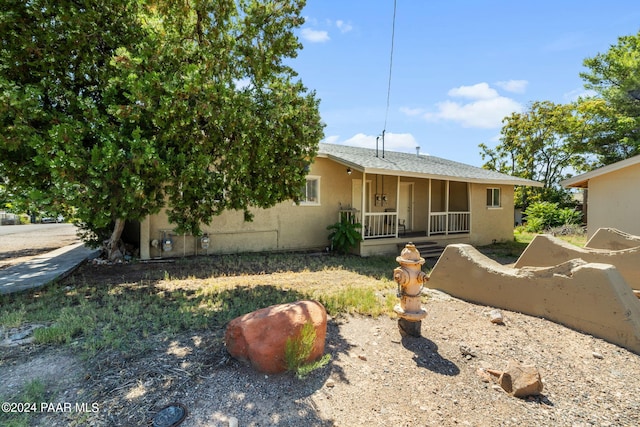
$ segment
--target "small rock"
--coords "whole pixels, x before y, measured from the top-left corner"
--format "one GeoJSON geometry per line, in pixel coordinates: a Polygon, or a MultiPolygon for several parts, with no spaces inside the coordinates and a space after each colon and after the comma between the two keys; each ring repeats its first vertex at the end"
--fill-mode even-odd
{"type": "Polygon", "coordinates": [[[367,361],[367,357],[364,355],[358,355],[358,357],[360,360],[367,361]]]}
{"type": "Polygon", "coordinates": [[[495,309],[490,311],[489,316],[491,322],[495,324],[504,324],[504,319],[503,315],[501,311],[497,309],[495,309]]]}
{"type": "Polygon", "coordinates": [[[467,357],[468,361],[470,358],[471,357],[476,357],[476,355],[471,348],[471,347],[463,343],[459,346],[460,351],[463,356],[467,357]]]}
{"type": "Polygon", "coordinates": [[[598,352],[592,352],[592,356],[597,359],[604,359],[604,355],[598,352]]]}
{"type": "Polygon", "coordinates": [[[328,379],[325,384],[325,386],[329,388],[333,388],[335,385],[335,381],[332,379],[328,379]]]}
{"type": "Polygon", "coordinates": [[[524,397],[532,395],[539,395],[543,389],[543,385],[540,373],[534,366],[524,366],[515,361],[509,361],[506,369],[499,377],[498,382],[505,391],[515,397],[524,397]]]}
{"type": "Polygon", "coordinates": [[[238,427],[239,423],[238,419],[235,417],[230,417],[228,421],[228,426],[231,427],[238,427]]]}
{"type": "Polygon", "coordinates": [[[476,374],[480,377],[481,382],[487,383],[491,382],[491,377],[489,373],[483,368],[479,368],[476,370],[476,374]]]}

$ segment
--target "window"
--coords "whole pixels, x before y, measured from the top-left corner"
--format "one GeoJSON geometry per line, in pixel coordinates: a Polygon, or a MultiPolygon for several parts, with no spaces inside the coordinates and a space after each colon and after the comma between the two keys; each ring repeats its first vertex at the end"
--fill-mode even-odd
{"type": "Polygon", "coordinates": [[[486,201],[487,203],[487,207],[492,208],[497,208],[501,207],[500,196],[500,189],[498,188],[487,188],[487,197],[486,201]]]}
{"type": "Polygon", "coordinates": [[[320,176],[308,176],[306,179],[306,184],[303,190],[302,195],[300,202],[301,205],[320,205],[320,176]]]}

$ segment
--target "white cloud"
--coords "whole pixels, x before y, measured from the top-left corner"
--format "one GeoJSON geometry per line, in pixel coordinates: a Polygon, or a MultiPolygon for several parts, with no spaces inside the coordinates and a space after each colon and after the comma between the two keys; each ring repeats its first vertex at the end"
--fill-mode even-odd
{"type": "Polygon", "coordinates": [[[503,118],[514,112],[519,112],[523,110],[523,106],[518,102],[510,98],[502,96],[485,82],[470,86],[463,86],[452,89],[448,92],[448,96],[471,99],[471,102],[456,102],[448,100],[436,104],[438,112],[429,112],[423,115],[426,120],[431,121],[447,120],[460,123],[463,127],[472,128],[483,128],[488,129],[501,127],[503,118]]]}
{"type": "MultiPolygon", "coordinates": [[[[387,132],[384,139],[385,151],[415,152],[415,148],[418,144],[414,136],[409,133],[395,133],[387,132]]],[[[376,147],[376,135],[367,135],[363,133],[359,133],[341,142],[338,141],[338,138],[330,137],[323,141],[329,143],[331,138],[331,143],[336,143],[344,145],[351,146],[375,149],[376,147]]],[[[382,140],[379,138],[378,147],[382,151],[382,140]]]]}
{"type": "Polygon", "coordinates": [[[330,144],[335,144],[339,143],[339,135],[331,135],[333,136],[329,136],[323,139],[322,142],[330,144]]]}
{"type": "Polygon", "coordinates": [[[341,20],[337,20],[335,24],[336,24],[336,26],[342,33],[346,33],[352,30],[353,28],[354,27],[350,24],[346,23],[345,22],[341,20]]]}
{"type": "Polygon", "coordinates": [[[497,97],[498,95],[497,91],[489,86],[487,83],[483,82],[484,83],[479,83],[472,86],[462,86],[449,90],[448,95],[454,97],[460,97],[474,99],[491,99],[497,97]]]}
{"type": "Polygon", "coordinates": [[[301,34],[304,39],[310,42],[317,43],[321,43],[329,41],[330,39],[329,35],[327,31],[319,30],[314,30],[310,28],[304,28],[301,30],[301,34]]]}
{"type": "Polygon", "coordinates": [[[506,81],[502,81],[496,82],[497,86],[509,92],[521,94],[525,92],[528,85],[528,81],[524,80],[510,80],[506,81]]]}

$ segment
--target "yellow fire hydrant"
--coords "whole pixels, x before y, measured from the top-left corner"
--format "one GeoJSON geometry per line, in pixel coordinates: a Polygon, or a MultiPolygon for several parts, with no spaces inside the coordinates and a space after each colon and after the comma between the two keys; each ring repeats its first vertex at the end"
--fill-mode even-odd
{"type": "Polygon", "coordinates": [[[421,306],[421,292],[424,286],[424,283],[428,281],[428,275],[421,270],[421,266],[425,263],[425,259],[421,257],[419,252],[413,243],[408,243],[396,259],[400,266],[394,269],[394,279],[398,286],[398,291],[397,295],[401,302],[395,306],[394,311],[399,315],[398,325],[402,336],[410,335],[417,337],[421,336],[421,320],[426,317],[427,313],[425,309],[421,306]]]}

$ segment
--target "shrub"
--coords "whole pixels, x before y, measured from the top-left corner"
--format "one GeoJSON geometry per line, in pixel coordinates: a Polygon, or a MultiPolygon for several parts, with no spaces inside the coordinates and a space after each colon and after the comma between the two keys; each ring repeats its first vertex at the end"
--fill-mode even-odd
{"type": "Polygon", "coordinates": [[[298,337],[292,338],[288,338],[285,344],[285,362],[288,370],[294,372],[299,379],[305,378],[309,373],[326,365],[329,361],[331,357],[328,353],[315,362],[306,363],[313,349],[316,337],[316,333],[315,328],[312,322],[306,322],[303,326],[298,337]]]}
{"type": "Polygon", "coordinates": [[[362,227],[361,223],[354,222],[351,218],[346,215],[342,215],[341,220],[338,222],[327,227],[331,232],[329,235],[329,239],[331,243],[331,249],[336,251],[341,254],[345,254],[349,252],[354,248],[355,248],[362,238],[360,231],[359,231],[362,227]]]}
{"type": "Polygon", "coordinates": [[[582,218],[582,213],[570,208],[559,208],[558,203],[544,202],[537,202],[529,206],[524,212],[527,216],[527,220],[526,231],[536,233],[556,227],[573,224],[579,224],[582,218]]]}

